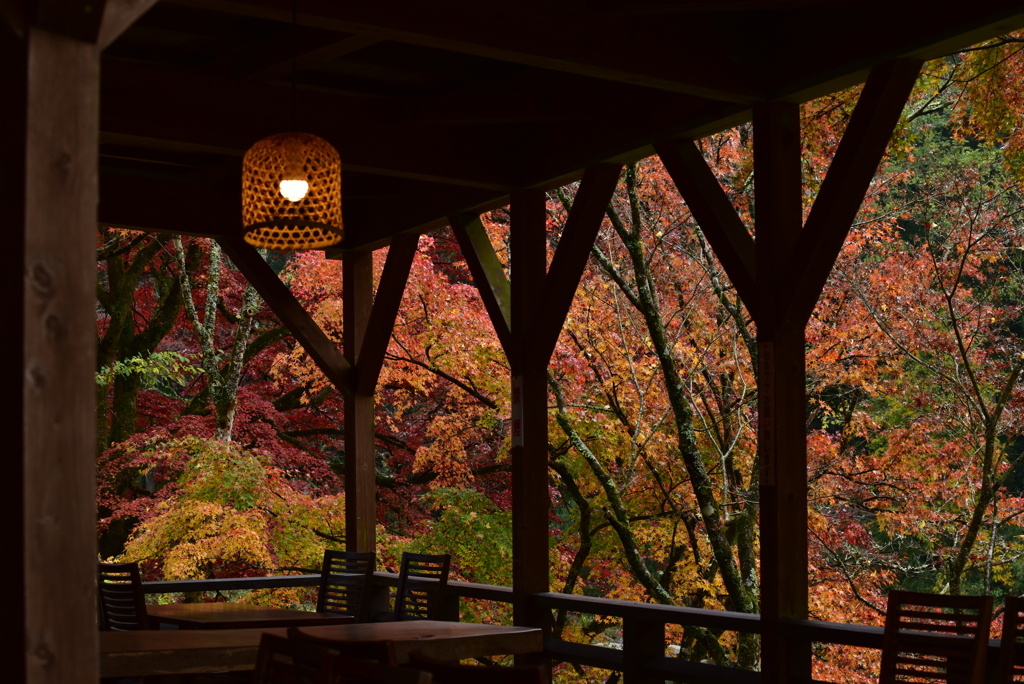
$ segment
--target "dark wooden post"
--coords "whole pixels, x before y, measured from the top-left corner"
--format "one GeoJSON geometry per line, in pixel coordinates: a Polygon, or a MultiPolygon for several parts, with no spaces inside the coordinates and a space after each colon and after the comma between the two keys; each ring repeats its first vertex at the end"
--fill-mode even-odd
{"type": "MultiPolygon", "coordinates": [[[[346,504],[346,544],[349,551],[375,551],[376,500],[375,493],[374,397],[372,389],[368,392],[358,390],[345,398],[345,482],[346,504]]],[[[345,356],[351,366],[357,366],[373,303],[372,252],[348,254],[343,258],[343,343],[345,356]]]]}
{"type": "Polygon", "coordinates": [[[513,585],[513,619],[515,624],[544,626],[544,616],[530,612],[526,599],[530,594],[545,592],[549,590],[548,531],[549,502],[547,467],[547,388],[546,375],[548,358],[531,339],[537,312],[542,310],[546,269],[546,197],[543,191],[529,190],[513,194],[511,205],[511,349],[507,350],[512,374],[512,413],[513,585]]]}
{"type": "Polygon", "coordinates": [[[799,105],[787,103],[765,103],[754,108],[755,250],[759,298],[758,341],[758,441],[760,468],[761,611],[763,630],[762,670],[767,681],[781,681],[781,677],[810,677],[810,644],[796,645],[780,641],[779,618],[807,618],[807,501],[804,342],[804,322],[784,316],[788,307],[787,268],[802,230],[802,187],[799,105]]]}
{"type": "Polygon", "coordinates": [[[810,643],[786,637],[780,621],[808,616],[807,562],[806,395],[804,328],[821,293],[914,84],[921,62],[907,59],[874,67],[806,221],[802,226],[799,109],[794,103],[765,102],[754,108],[756,245],[694,144],[683,141],[666,141],[656,146],[668,170],[756,322],[758,338],[760,525],[761,557],[762,677],[767,682],[809,679],[811,666],[810,643]]]}
{"type": "Polygon", "coordinates": [[[6,298],[23,325],[22,340],[4,340],[13,369],[4,374],[7,400],[4,415],[13,444],[7,453],[20,464],[12,465],[9,474],[20,479],[22,491],[12,486],[5,495],[5,506],[21,508],[6,518],[9,527],[21,527],[13,542],[23,553],[8,560],[4,567],[24,566],[5,587],[15,609],[7,613],[8,633],[20,650],[5,660],[7,681],[68,683],[96,681],[98,675],[95,588],[95,238],[97,186],[99,50],[94,42],[52,32],[29,24],[20,51],[4,28],[4,71],[20,70],[4,76],[3,104],[5,137],[2,151],[6,200],[2,208],[9,241],[6,298]]]}
{"type": "MultiPolygon", "coordinates": [[[[0,498],[0,515],[6,522],[5,544],[8,561],[0,566],[0,580],[7,589],[5,621],[9,626],[6,639],[0,640],[0,661],[5,663],[7,677],[13,682],[26,681],[26,632],[20,627],[27,624],[25,586],[25,524],[24,491],[21,485],[25,473],[23,428],[26,418],[23,388],[25,374],[23,334],[0,335],[0,352],[11,367],[3,375],[5,407],[0,413],[0,428],[6,437],[4,465],[5,476],[11,484],[0,498]]],[[[0,26],[0,93],[0,176],[0,229],[6,240],[6,267],[0,270],[0,287],[5,294],[8,315],[15,326],[24,319],[26,199],[25,186],[27,81],[28,77],[27,45],[4,26],[0,26]]]]}
{"type": "Polygon", "coordinates": [[[549,269],[547,268],[546,197],[542,191],[525,190],[512,195],[511,284],[505,276],[478,217],[463,215],[449,218],[510,365],[512,376],[513,551],[513,603],[515,624],[546,627],[551,617],[542,611],[533,612],[527,600],[530,594],[548,591],[548,512],[550,507],[547,470],[547,367],[622,168],[619,164],[598,164],[585,172],[549,269]]]}
{"type": "Polygon", "coordinates": [[[665,640],[665,623],[645,620],[634,617],[625,617],[623,621],[623,679],[626,684],[664,684],[664,677],[650,676],[646,670],[647,664],[653,659],[664,656],[665,640]]]}

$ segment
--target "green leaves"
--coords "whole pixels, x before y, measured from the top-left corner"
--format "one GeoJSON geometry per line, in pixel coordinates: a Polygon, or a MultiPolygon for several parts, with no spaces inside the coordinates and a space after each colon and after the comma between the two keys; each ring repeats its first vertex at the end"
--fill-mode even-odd
{"type": "Polygon", "coordinates": [[[97,385],[107,385],[117,376],[139,375],[142,379],[142,388],[161,390],[165,393],[174,391],[169,386],[187,384],[198,373],[204,372],[192,364],[188,357],[176,352],[168,351],[157,351],[147,355],[141,355],[117,361],[95,374],[97,385]]]}

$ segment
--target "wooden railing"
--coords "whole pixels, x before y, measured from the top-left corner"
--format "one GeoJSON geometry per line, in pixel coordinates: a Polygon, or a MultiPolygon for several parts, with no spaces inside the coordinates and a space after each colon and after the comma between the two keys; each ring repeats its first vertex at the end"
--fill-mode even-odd
{"type": "MultiPolygon", "coordinates": [[[[553,660],[623,672],[627,683],[666,680],[705,684],[721,683],[752,684],[761,680],[758,673],[665,656],[665,625],[695,626],[713,630],[761,634],[760,615],[642,603],[554,593],[541,593],[530,597],[539,608],[622,619],[622,648],[577,643],[550,638],[545,640],[545,651],[553,660]]],[[[143,582],[143,590],[147,594],[204,592],[318,586],[320,575],[294,575],[288,576],[157,582],[143,582]]],[[[880,649],[882,645],[882,628],[869,626],[808,620],[787,620],[781,625],[787,637],[811,642],[880,649]]],[[[451,581],[448,586],[450,601],[446,612],[451,619],[458,619],[458,600],[464,598],[511,604],[512,588],[451,581]]],[[[397,574],[377,572],[374,579],[376,602],[386,606],[388,590],[397,585],[397,574]]],[[[989,652],[989,682],[996,682],[994,665],[998,660],[998,640],[991,640],[989,652]]]]}

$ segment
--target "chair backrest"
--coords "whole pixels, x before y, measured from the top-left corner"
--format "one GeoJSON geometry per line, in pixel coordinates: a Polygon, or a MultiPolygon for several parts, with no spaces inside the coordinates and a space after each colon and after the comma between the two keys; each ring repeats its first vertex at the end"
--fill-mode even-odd
{"type": "Polygon", "coordinates": [[[425,554],[403,553],[397,588],[394,610],[394,620],[440,619],[449,572],[450,554],[425,554]]]}
{"type": "Polygon", "coordinates": [[[138,565],[134,563],[120,563],[116,564],[98,563],[98,600],[100,612],[100,629],[106,631],[118,631],[141,630],[149,628],[138,565]]]}
{"type": "Polygon", "coordinates": [[[1012,682],[1024,682],[1024,597],[1011,596],[1006,598],[999,654],[999,681],[1008,684],[1012,682]]]}
{"type": "Polygon", "coordinates": [[[904,681],[929,681],[956,684],[980,684],[983,680],[993,600],[987,596],[953,596],[897,591],[889,593],[882,653],[880,684],[904,681]]]}
{"type": "Polygon", "coordinates": [[[488,684],[551,684],[551,669],[546,665],[505,667],[466,665],[455,662],[442,661],[420,653],[414,652],[409,654],[409,663],[411,667],[431,673],[436,684],[477,684],[481,682],[488,684]]]}
{"type": "Polygon", "coordinates": [[[347,552],[326,550],[324,555],[317,606],[317,612],[338,613],[354,617],[357,622],[368,622],[370,609],[369,593],[375,568],[375,552],[347,552]]]}
{"type": "MultiPolygon", "coordinates": [[[[303,654],[310,653],[321,659],[328,653],[331,664],[321,666],[322,680],[310,681],[311,684],[346,682],[367,682],[375,684],[431,684],[432,674],[414,668],[398,667],[388,662],[388,642],[339,642],[313,637],[292,626],[287,631],[289,638],[278,640],[290,642],[288,647],[295,655],[292,660],[298,660],[307,672],[318,663],[314,658],[303,654]],[[382,653],[383,657],[376,659],[368,659],[382,653]],[[339,647],[346,652],[339,654],[339,647]],[[345,655],[350,652],[357,655],[345,655]]],[[[276,684],[277,680],[261,680],[257,677],[253,684],[276,684]]],[[[286,680],[291,684],[305,684],[310,680],[294,679],[286,680]]],[[[257,675],[261,664],[257,661],[257,675]]],[[[283,648],[275,645],[282,654],[283,648]]]]}

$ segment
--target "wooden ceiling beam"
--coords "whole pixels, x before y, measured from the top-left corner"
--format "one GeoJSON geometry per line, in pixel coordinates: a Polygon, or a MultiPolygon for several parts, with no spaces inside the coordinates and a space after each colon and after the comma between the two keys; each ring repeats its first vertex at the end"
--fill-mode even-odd
{"type": "MultiPolygon", "coordinates": [[[[330,0],[311,0],[304,2],[298,20],[300,24],[395,41],[604,80],[614,81],[719,101],[750,104],[762,98],[738,64],[729,59],[708,59],[707,55],[722,51],[721,36],[712,37],[695,24],[682,35],[665,36],[666,41],[645,39],[649,27],[627,33],[621,17],[579,12],[579,6],[534,2],[516,3],[514,12],[505,4],[483,4],[470,0],[439,5],[418,3],[411,0],[381,0],[375,3],[339,4],[330,0]],[[606,49],[610,36],[614,36],[615,50],[606,49]]],[[[170,3],[200,9],[291,22],[288,8],[273,0],[163,0],[170,3]]]]}
{"type": "Polygon", "coordinates": [[[340,39],[336,34],[325,34],[321,31],[313,35],[305,35],[302,26],[296,35],[294,46],[290,27],[282,26],[280,31],[254,44],[230,52],[203,66],[202,71],[213,75],[232,78],[248,78],[267,81],[285,78],[291,74],[293,50],[295,54],[295,69],[300,73],[330,60],[352,53],[380,42],[378,38],[359,35],[348,35],[340,39]]]}
{"type": "MultiPolygon", "coordinates": [[[[125,174],[101,167],[98,220],[101,224],[146,231],[212,237],[239,232],[241,224],[241,165],[238,161],[236,173],[220,173],[225,178],[220,182],[193,182],[186,176],[176,178],[125,174]]],[[[375,249],[388,245],[396,234],[425,232],[446,225],[448,215],[478,207],[490,209],[506,203],[508,197],[477,189],[454,187],[445,192],[438,192],[436,185],[413,183],[402,192],[385,202],[374,200],[342,202],[346,236],[341,250],[375,249]]]]}
{"type": "MultiPolygon", "coordinates": [[[[299,93],[299,126],[324,137],[337,146],[346,170],[507,193],[513,188],[541,184],[568,174],[581,174],[583,168],[608,159],[593,157],[593,141],[598,138],[608,141],[602,150],[613,155],[628,154],[660,138],[710,132],[745,120],[743,106],[697,101],[676,95],[613,84],[596,90],[588,83],[553,75],[541,81],[546,87],[532,89],[515,77],[495,85],[506,104],[497,108],[486,107],[489,94],[374,101],[306,90],[299,93]],[[472,128],[464,124],[470,120],[485,121],[494,116],[504,119],[533,119],[533,124],[502,127],[498,121],[472,128]],[[464,125],[441,126],[442,121],[459,122],[464,125]]],[[[101,122],[104,140],[138,141],[140,147],[225,150],[241,155],[253,142],[278,130],[269,128],[265,118],[252,116],[287,97],[287,89],[267,84],[224,79],[113,61],[105,65],[104,106],[101,122]],[[189,99],[173,93],[190,93],[189,99]]],[[[287,125],[287,106],[282,106],[281,126],[287,125]]]]}
{"type": "MultiPolygon", "coordinates": [[[[265,136],[291,128],[287,89],[250,81],[222,79],[115,61],[104,62],[103,103],[101,130],[105,136],[146,138],[164,141],[178,141],[187,146],[204,146],[243,151],[265,136]],[[280,109],[279,124],[267,112],[280,109]]],[[[510,164],[496,162],[514,156],[515,140],[481,131],[460,128],[426,135],[402,126],[375,121],[361,101],[326,93],[305,91],[298,96],[298,127],[322,136],[337,147],[344,165],[367,172],[431,180],[435,182],[506,192],[515,185],[510,164]]]]}
{"type": "MultiPolygon", "coordinates": [[[[379,38],[362,35],[354,35],[343,39],[330,42],[317,48],[299,53],[296,58],[295,68],[299,73],[340,57],[351,54],[365,48],[381,42],[379,38]]],[[[291,72],[293,61],[289,58],[247,74],[249,78],[260,80],[274,80],[287,77],[291,72]]]]}

